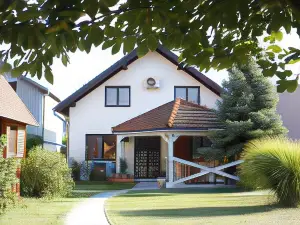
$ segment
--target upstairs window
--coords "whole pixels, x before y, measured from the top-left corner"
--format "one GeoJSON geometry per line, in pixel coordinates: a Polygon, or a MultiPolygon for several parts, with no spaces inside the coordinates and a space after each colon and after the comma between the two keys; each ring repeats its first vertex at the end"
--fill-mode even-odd
{"type": "Polygon", "coordinates": [[[180,98],[185,100],[196,104],[200,104],[200,88],[198,87],[193,87],[179,86],[175,86],[175,94],[174,92],[175,99],[178,98],[180,98]]]}
{"type": "Polygon", "coordinates": [[[105,106],[108,107],[129,107],[130,105],[130,87],[128,86],[108,86],[110,87],[105,87],[105,106]]]}

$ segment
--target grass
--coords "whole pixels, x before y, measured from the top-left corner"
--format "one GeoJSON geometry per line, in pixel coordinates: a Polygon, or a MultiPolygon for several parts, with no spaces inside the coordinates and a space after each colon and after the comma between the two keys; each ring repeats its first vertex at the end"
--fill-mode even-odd
{"type": "Polygon", "coordinates": [[[43,199],[29,198],[21,198],[17,205],[2,216],[0,218],[0,224],[7,225],[62,225],[66,214],[74,207],[80,202],[95,194],[111,190],[116,190],[125,189],[133,187],[134,183],[121,183],[95,182],[77,182],[74,190],[71,196],[67,198],[62,198],[50,200],[43,199]]]}
{"type": "Polygon", "coordinates": [[[276,205],[274,196],[267,192],[245,192],[239,189],[231,189],[168,189],[152,191],[131,191],[126,194],[109,199],[106,203],[106,211],[111,224],[116,225],[134,225],[161,224],[165,225],[182,224],[196,225],[201,224],[267,224],[299,224],[300,218],[300,209],[288,209],[280,208],[276,205]]]}

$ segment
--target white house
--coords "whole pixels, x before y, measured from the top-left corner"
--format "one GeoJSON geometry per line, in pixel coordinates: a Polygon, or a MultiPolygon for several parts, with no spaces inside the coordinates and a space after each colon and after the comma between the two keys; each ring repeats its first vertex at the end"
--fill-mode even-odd
{"type": "Polygon", "coordinates": [[[53,151],[59,151],[62,146],[62,140],[64,132],[65,123],[65,119],[60,115],[53,111],[53,107],[57,105],[61,100],[48,90],[48,89],[34,81],[26,77],[22,76],[18,78],[13,78],[9,75],[5,75],[7,80],[30,111],[36,120],[39,124],[39,126],[27,126],[27,139],[37,136],[41,137],[43,141],[43,147],[48,150],[53,151]]]}
{"type": "MultiPolygon", "coordinates": [[[[193,158],[193,151],[200,147],[209,145],[209,140],[205,137],[211,129],[219,129],[219,125],[213,112],[208,108],[214,108],[216,102],[220,97],[221,87],[194,68],[183,68],[179,65],[177,55],[161,46],[154,52],[150,52],[141,58],[137,57],[136,51],[131,52],[92,80],[56,106],[54,110],[69,117],[69,159],[79,161],[90,160],[105,163],[116,162],[116,171],[120,172],[120,158],[126,159],[128,166],[128,173],[134,175],[136,179],[154,179],[158,177],[167,175],[170,186],[177,183],[200,177],[199,182],[211,182],[210,176],[202,176],[212,172],[208,167],[197,164],[193,158]],[[187,165],[195,168],[194,172],[186,169],[182,165],[187,165]]],[[[221,172],[232,179],[237,177],[221,172]]],[[[213,173],[219,173],[218,167],[213,173]]]]}

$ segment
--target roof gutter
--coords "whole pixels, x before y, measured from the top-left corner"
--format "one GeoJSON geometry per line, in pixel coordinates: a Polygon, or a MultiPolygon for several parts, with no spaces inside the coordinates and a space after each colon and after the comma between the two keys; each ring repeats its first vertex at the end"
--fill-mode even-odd
{"type": "Polygon", "coordinates": [[[136,134],[147,133],[164,132],[172,133],[173,132],[206,132],[222,130],[224,129],[211,128],[213,129],[202,129],[204,130],[198,129],[161,129],[153,130],[135,131],[131,131],[125,132],[127,131],[120,132],[116,132],[112,131],[112,133],[117,135],[130,134],[136,134]]]}

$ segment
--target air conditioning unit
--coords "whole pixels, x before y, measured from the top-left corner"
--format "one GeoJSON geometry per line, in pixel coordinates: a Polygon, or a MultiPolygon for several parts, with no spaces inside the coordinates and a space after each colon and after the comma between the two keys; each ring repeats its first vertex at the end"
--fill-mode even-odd
{"type": "Polygon", "coordinates": [[[158,79],[154,77],[151,77],[147,78],[144,82],[144,87],[146,87],[148,89],[157,89],[161,86],[160,85],[159,79],[158,79]]]}

